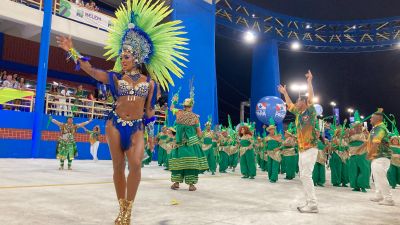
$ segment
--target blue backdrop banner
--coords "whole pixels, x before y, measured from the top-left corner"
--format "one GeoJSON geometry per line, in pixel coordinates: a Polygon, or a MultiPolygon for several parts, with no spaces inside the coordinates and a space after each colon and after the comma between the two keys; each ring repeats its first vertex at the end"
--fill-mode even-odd
{"type": "MultiPolygon", "coordinates": [[[[199,0],[175,0],[172,2],[173,12],[173,19],[182,20],[186,32],[189,32],[183,36],[190,39],[189,44],[188,59],[190,62],[185,64],[188,67],[183,69],[185,74],[183,79],[175,79],[175,86],[170,88],[169,103],[171,102],[172,95],[178,91],[179,87],[181,87],[179,104],[186,98],[189,97],[189,82],[194,76],[195,98],[194,112],[200,115],[200,119],[202,127],[207,120],[209,115],[213,117],[213,124],[218,123],[217,92],[215,58],[215,5],[199,0]]],[[[170,115],[169,125],[173,124],[175,118],[170,115]]]]}

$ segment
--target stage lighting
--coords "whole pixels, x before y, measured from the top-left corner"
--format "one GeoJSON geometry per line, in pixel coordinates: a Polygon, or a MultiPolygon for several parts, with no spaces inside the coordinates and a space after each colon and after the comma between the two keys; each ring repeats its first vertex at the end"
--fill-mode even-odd
{"type": "Polygon", "coordinates": [[[362,115],[359,117],[362,119],[366,118],[362,115]]]}
{"type": "Polygon", "coordinates": [[[290,47],[291,47],[292,50],[299,50],[301,48],[301,44],[299,42],[295,41],[296,42],[292,42],[290,47]]]}
{"type": "Polygon", "coordinates": [[[252,17],[255,18],[255,14],[252,14],[252,17]]]}
{"type": "Polygon", "coordinates": [[[318,98],[317,96],[313,98],[313,103],[319,103],[319,96],[318,98]]]}
{"type": "Polygon", "coordinates": [[[256,38],[255,34],[251,31],[247,31],[244,36],[245,41],[248,43],[254,43],[256,39],[256,38]]]}
{"type": "Polygon", "coordinates": [[[310,24],[307,24],[306,27],[306,29],[311,29],[312,28],[310,24]]]}
{"type": "Polygon", "coordinates": [[[335,107],[336,105],[336,103],[332,101],[330,104],[331,106],[335,107]]]}
{"type": "Polygon", "coordinates": [[[356,29],[357,28],[355,24],[354,26],[353,24],[352,29],[356,29]]]}

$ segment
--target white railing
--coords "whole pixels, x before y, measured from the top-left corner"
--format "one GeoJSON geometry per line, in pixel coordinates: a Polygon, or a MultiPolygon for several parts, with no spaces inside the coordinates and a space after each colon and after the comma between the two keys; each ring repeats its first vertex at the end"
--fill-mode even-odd
{"type": "Polygon", "coordinates": [[[108,103],[103,101],[97,101],[80,98],[63,96],[60,95],[46,94],[46,100],[45,113],[48,114],[69,116],[80,117],[96,118],[100,119],[105,117],[111,111],[112,107],[112,103],[108,103]]]}
{"type": "Polygon", "coordinates": [[[19,98],[17,98],[11,101],[1,104],[0,105],[2,105],[2,109],[5,110],[11,110],[18,111],[31,112],[33,111],[34,103],[34,98],[32,95],[31,97],[19,98]]]}

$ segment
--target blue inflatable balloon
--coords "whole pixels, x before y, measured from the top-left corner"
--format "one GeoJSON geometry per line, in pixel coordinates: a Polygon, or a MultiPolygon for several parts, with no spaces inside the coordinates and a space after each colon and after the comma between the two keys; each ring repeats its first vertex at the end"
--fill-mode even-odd
{"type": "Polygon", "coordinates": [[[323,111],[323,110],[322,106],[318,104],[314,104],[314,107],[316,111],[316,113],[318,116],[322,115],[323,111]]]}
{"type": "Polygon", "coordinates": [[[275,123],[281,123],[285,117],[287,112],[286,107],[283,100],[277,97],[273,96],[266,96],[259,100],[259,101],[256,106],[256,115],[259,120],[263,123],[265,124],[269,124],[269,121],[271,117],[274,119],[275,123]]]}

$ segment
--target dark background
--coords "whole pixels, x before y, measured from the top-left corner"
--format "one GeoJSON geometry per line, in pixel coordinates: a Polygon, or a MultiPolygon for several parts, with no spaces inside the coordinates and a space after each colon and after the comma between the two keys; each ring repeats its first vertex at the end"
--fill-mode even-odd
{"type": "MultiPolygon", "coordinates": [[[[329,103],[334,100],[340,108],[342,116],[348,116],[347,108],[351,107],[360,111],[360,115],[368,115],[375,111],[377,107],[383,107],[387,114],[392,113],[396,115],[400,112],[400,47],[399,50],[382,52],[364,53],[347,53],[343,54],[325,53],[308,53],[288,51],[279,51],[281,83],[289,85],[297,81],[305,81],[304,75],[309,68],[314,74],[314,91],[324,109],[324,115],[330,115],[331,109],[329,103]]],[[[226,38],[216,37],[216,56],[218,85],[219,115],[221,123],[226,123],[226,115],[230,114],[235,123],[239,122],[240,102],[250,98],[251,85],[252,55],[252,46],[246,44],[241,41],[234,41],[226,38]]],[[[288,89],[294,100],[296,95],[288,89]]],[[[250,116],[247,110],[246,117],[250,116]]]]}
{"type": "MultiPolygon", "coordinates": [[[[335,100],[341,111],[341,117],[348,116],[347,108],[351,107],[359,110],[361,115],[367,116],[375,111],[377,107],[383,107],[386,113],[400,114],[400,48],[398,50],[382,52],[364,53],[347,53],[337,54],[296,52],[283,50],[279,52],[281,83],[288,84],[298,81],[305,81],[304,75],[309,68],[314,74],[314,82],[315,95],[320,97],[320,103],[324,109],[324,115],[331,115],[332,107],[328,104],[335,100]]],[[[219,114],[221,124],[226,124],[229,113],[235,123],[239,123],[240,102],[246,100],[250,97],[252,60],[252,48],[257,46],[245,44],[239,37],[237,41],[217,36],[216,41],[216,57],[218,84],[219,114]]],[[[303,0],[245,0],[250,3],[256,4],[269,10],[297,17],[324,20],[345,20],[382,18],[400,15],[400,1],[394,0],[377,1],[373,0],[354,0],[350,1],[334,0],[327,1],[303,0]]],[[[295,101],[295,94],[289,91],[295,101]]],[[[250,117],[247,109],[246,117],[250,117]]]]}

